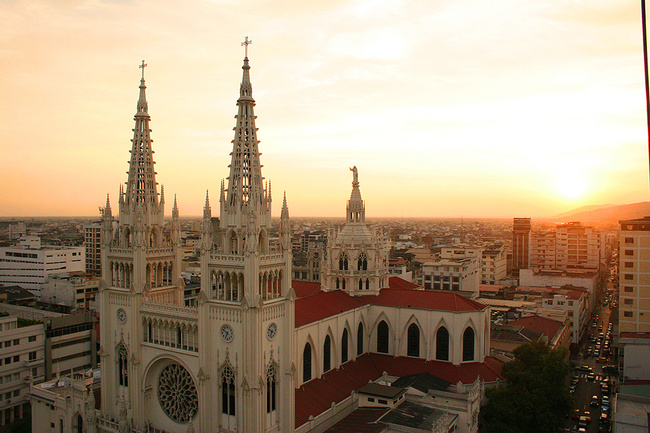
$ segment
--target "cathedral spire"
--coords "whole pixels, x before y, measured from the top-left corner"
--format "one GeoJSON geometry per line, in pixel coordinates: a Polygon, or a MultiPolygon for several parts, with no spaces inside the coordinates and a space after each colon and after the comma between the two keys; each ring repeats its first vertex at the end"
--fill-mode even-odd
{"type": "Polygon", "coordinates": [[[204,206],[203,215],[204,219],[209,218],[207,219],[211,218],[211,209],[209,201],[209,193],[206,189],[206,197],[204,206]]]}
{"type": "Polygon", "coordinates": [[[105,218],[112,218],[112,212],[110,204],[110,199],[109,194],[107,194],[106,203],[104,210],[103,215],[105,218]]]}
{"type": "Polygon", "coordinates": [[[247,53],[248,45],[252,42],[247,39],[242,43],[246,48],[246,55],[244,59],[242,81],[240,87],[240,95],[237,101],[238,111],[231,157],[230,171],[227,181],[226,199],[222,206],[222,211],[238,213],[245,206],[256,207],[261,204],[262,209],[271,207],[264,187],[259,152],[254,110],[255,102],[252,96],[252,88],[249,71],[250,67],[247,53]]]}
{"type": "Polygon", "coordinates": [[[126,204],[133,206],[140,204],[157,207],[158,201],[157,184],[155,178],[152,144],[149,125],[150,119],[146,97],[146,87],[144,77],[144,69],[147,65],[143,60],[141,65],[139,66],[142,70],[142,77],[140,83],[140,92],[137,107],[137,112],[134,117],[135,125],[130,159],[126,192],[126,204]]]}
{"type": "Polygon", "coordinates": [[[286,190],[284,193],[283,199],[283,203],[281,213],[281,219],[289,219],[289,214],[286,197],[286,190]]]}
{"type": "Polygon", "coordinates": [[[177,219],[179,216],[179,210],[178,208],[176,194],[174,196],[174,201],[172,211],[172,218],[173,218],[177,219]]]}
{"type": "Polygon", "coordinates": [[[365,204],[360,194],[358,175],[358,170],[356,166],[354,166],[349,170],[353,172],[352,190],[350,198],[347,204],[347,217],[346,215],[347,222],[358,222],[365,223],[365,204]]]}

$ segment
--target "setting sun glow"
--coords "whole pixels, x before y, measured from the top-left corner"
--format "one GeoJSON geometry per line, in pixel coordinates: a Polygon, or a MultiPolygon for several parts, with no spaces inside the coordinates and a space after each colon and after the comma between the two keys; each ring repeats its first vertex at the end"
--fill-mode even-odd
{"type": "Polygon", "coordinates": [[[648,200],[643,58],[640,11],[636,0],[506,0],[479,2],[388,0],[325,0],[314,2],[191,0],[160,5],[154,0],[0,1],[0,153],[0,216],[94,216],[109,192],[114,205],[126,170],[141,71],[137,67],[145,58],[147,93],[158,182],[165,186],[167,215],[176,195],[182,216],[201,215],[207,189],[211,198],[218,197],[221,179],[227,176],[244,51],[240,43],[247,35],[255,43],[247,48],[265,177],[273,180],[273,216],[279,215],[284,190],[292,216],[342,216],[350,186],[349,167],[356,166],[369,217],[511,217],[516,214],[551,218],[575,204],[630,203],[648,200]]]}
{"type": "Polygon", "coordinates": [[[558,192],[564,197],[570,199],[576,199],[582,197],[586,193],[587,189],[587,184],[585,179],[576,174],[566,173],[562,177],[558,179],[555,185],[558,192]]]}

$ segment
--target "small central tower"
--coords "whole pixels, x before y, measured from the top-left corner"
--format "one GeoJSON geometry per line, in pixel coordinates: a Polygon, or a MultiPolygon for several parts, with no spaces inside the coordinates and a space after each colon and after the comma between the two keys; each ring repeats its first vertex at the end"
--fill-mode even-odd
{"type": "Polygon", "coordinates": [[[202,431],[232,431],[258,433],[273,431],[290,432],[294,430],[294,367],[292,362],[294,325],[294,295],[291,286],[291,256],[288,209],[285,196],[282,209],[278,241],[271,243],[271,192],[262,175],[250,75],[250,68],[247,50],[250,42],[247,37],[242,44],[246,47],[232,150],[228,178],[220,183],[220,227],[214,231],[211,221],[211,207],[207,196],[204,211],[201,258],[201,291],[199,299],[200,335],[200,363],[212,386],[203,387],[203,400],[217,402],[215,411],[200,411],[202,431]]]}
{"type": "Polygon", "coordinates": [[[346,224],[341,230],[329,230],[326,254],[321,265],[322,289],[326,291],[339,289],[345,291],[354,296],[378,294],[381,289],[387,287],[388,281],[388,241],[380,234],[369,228],[365,221],[365,203],[362,198],[359,187],[358,168],[355,166],[349,169],[353,172],[352,191],[346,206],[346,224]]]}

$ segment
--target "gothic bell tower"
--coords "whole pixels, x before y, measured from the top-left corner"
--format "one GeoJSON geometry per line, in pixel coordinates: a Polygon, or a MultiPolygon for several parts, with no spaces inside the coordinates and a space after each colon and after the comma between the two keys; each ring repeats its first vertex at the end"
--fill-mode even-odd
{"type": "Polygon", "coordinates": [[[102,284],[100,292],[102,379],[102,410],[104,415],[140,426],[144,423],[144,415],[142,394],[143,384],[142,346],[143,332],[141,313],[143,302],[151,301],[182,305],[183,291],[180,269],[181,262],[179,214],[175,198],[170,227],[166,230],[164,226],[164,189],[159,192],[154,167],[151,133],[144,75],[146,65],[143,60],[139,91],[126,186],[119,189],[119,211],[117,229],[113,228],[113,215],[108,197],[102,212],[102,284]]]}
{"type": "Polygon", "coordinates": [[[201,257],[201,290],[199,298],[200,362],[207,385],[203,386],[200,400],[212,401],[212,411],[199,411],[204,431],[234,431],[251,433],[275,431],[290,432],[294,430],[294,366],[293,361],[294,315],[294,293],[291,287],[291,256],[288,209],[285,196],[283,203],[278,238],[272,237],[271,202],[271,186],[262,176],[250,75],[250,67],[247,52],[250,42],[247,37],[242,44],[246,50],[241,83],[228,178],[221,182],[219,199],[220,227],[215,229],[211,223],[211,208],[207,195],[204,210],[201,257]]]}

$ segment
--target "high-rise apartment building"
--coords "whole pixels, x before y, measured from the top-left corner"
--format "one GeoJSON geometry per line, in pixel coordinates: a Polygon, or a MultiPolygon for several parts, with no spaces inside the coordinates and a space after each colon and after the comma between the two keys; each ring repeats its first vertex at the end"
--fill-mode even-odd
{"type": "MultiPolygon", "coordinates": [[[[586,270],[598,270],[605,259],[605,246],[606,242],[605,233],[599,231],[592,227],[586,226],[579,222],[572,222],[564,224],[559,224],[554,229],[532,232],[529,236],[529,258],[527,268],[538,270],[549,270],[554,269],[569,270],[573,269],[586,270]]],[[[515,249],[513,241],[513,260],[515,249]]]]}
{"type": "Polygon", "coordinates": [[[557,225],[555,232],[556,268],[561,269],[599,269],[602,262],[605,260],[604,256],[605,234],[592,227],[585,226],[578,222],[571,222],[565,224],[557,225]]]}
{"type": "Polygon", "coordinates": [[[498,282],[506,277],[507,260],[506,256],[505,247],[502,245],[493,245],[483,250],[482,255],[482,261],[481,284],[489,284],[493,285],[498,283],[498,282]]]}
{"type": "Polygon", "coordinates": [[[531,223],[531,218],[514,218],[513,227],[512,261],[513,260],[512,266],[513,270],[517,271],[520,269],[526,269],[529,267],[530,247],[531,223]]]}
{"type": "Polygon", "coordinates": [[[85,271],[92,276],[101,276],[101,230],[102,226],[100,221],[97,221],[84,225],[84,236],[85,258],[85,271]]]}
{"type": "Polygon", "coordinates": [[[650,216],[639,219],[620,221],[619,281],[619,332],[650,332],[650,216]]]}

